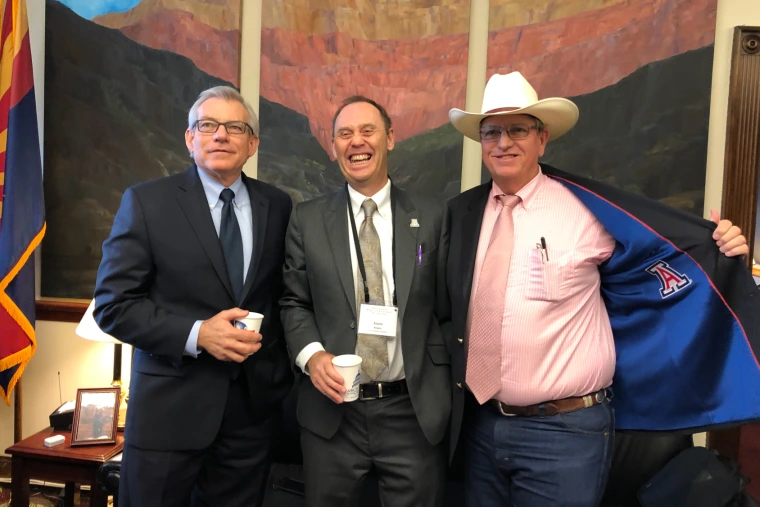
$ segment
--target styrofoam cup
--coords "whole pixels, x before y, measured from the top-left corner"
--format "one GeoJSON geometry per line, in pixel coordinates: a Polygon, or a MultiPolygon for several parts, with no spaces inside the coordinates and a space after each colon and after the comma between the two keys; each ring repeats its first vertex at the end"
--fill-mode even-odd
{"type": "Polygon", "coordinates": [[[359,396],[359,390],[360,368],[362,361],[360,356],[352,354],[345,354],[333,358],[332,363],[338,373],[343,377],[346,390],[343,396],[344,401],[348,402],[357,400],[359,396]]]}
{"type": "Polygon", "coordinates": [[[250,312],[245,318],[234,320],[234,326],[240,329],[259,332],[264,317],[261,313],[250,312]]]}

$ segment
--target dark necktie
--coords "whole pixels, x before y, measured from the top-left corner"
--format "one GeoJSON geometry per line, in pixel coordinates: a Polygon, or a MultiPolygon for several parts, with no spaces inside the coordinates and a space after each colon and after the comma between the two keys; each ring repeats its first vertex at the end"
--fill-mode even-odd
{"type": "Polygon", "coordinates": [[[238,221],[235,214],[233,200],[235,196],[234,192],[227,187],[220,193],[220,198],[224,203],[222,210],[220,233],[220,239],[230,280],[237,305],[240,301],[244,279],[244,264],[242,238],[238,221]]]}

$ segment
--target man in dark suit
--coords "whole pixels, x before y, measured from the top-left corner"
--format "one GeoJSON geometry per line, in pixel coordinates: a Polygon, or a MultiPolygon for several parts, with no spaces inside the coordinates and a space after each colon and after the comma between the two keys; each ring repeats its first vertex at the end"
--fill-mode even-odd
{"type": "Polygon", "coordinates": [[[243,164],[258,148],[258,121],[254,112],[236,90],[226,86],[203,91],[189,113],[186,143],[195,164],[183,173],[136,185],[126,190],[109,238],[104,242],[96,289],[94,314],[102,330],[135,347],[119,494],[120,506],[256,506],[261,500],[277,406],[292,384],[292,377],[280,322],[278,301],[281,295],[284,238],[292,205],[284,192],[242,174],[243,164]],[[260,333],[236,328],[232,322],[246,317],[250,311],[264,315],[260,333]]]}
{"type": "Polygon", "coordinates": [[[443,278],[447,248],[443,204],[406,194],[388,180],[387,153],[395,146],[391,121],[385,109],[368,98],[357,96],[344,100],[333,120],[333,153],[348,184],[343,190],[297,205],[286,237],[285,292],[281,301],[286,340],[294,361],[305,373],[300,380],[297,417],[301,426],[307,506],[354,507],[360,481],[373,469],[377,473],[383,505],[398,507],[440,506],[445,476],[446,453],[444,440],[450,408],[449,358],[444,339],[449,323],[448,299],[443,278]],[[355,353],[362,357],[358,401],[343,402],[344,386],[332,363],[333,356],[355,353]],[[362,317],[374,309],[390,315],[385,322],[392,329],[381,336],[364,332],[362,317]]]}

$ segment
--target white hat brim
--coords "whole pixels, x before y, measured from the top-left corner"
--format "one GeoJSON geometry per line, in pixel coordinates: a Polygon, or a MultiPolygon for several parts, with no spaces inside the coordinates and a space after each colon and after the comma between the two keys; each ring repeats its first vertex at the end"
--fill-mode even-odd
{"type": "Polygon", "coordinates": [[[503,112],[485,113],[471,113],[455,108],[451,109],[449,113],[449,119],[457,130],[467,137],[481,143],[479,131],[480,124],[484,118],[491,116],[517,115],[524,114],[534,116],[543,122],[549,133],[549,140],[554,140],[566,133],[576,124],[579,116],[578,108],[572,101],[562,98],[546,98],[523,108],[503,112]]]}

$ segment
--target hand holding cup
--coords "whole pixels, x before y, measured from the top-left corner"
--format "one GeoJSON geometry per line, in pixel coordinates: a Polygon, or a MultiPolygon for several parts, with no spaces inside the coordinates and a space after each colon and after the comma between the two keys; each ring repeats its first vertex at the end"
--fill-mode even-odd
{"type": "Polygon", "coordinates": [[[201,324],[198,335],[197,346],[219,360],[241,362],[260,349],[262,336],[256,330],[242,330],[233,325],[234,322],[248,317],[249,311],[233,308],[219,313],[201,324]]]}
{"type": "Polygon", "coordinates": [[[343,395],[343,401],[349,402],[358,399],[359,393],[360,367],[363,359],[360,356],[352,354],[346,354],[332,358],[332,363],[335,369],[343,379],[343,386],[346,391],[343,395]]]}

